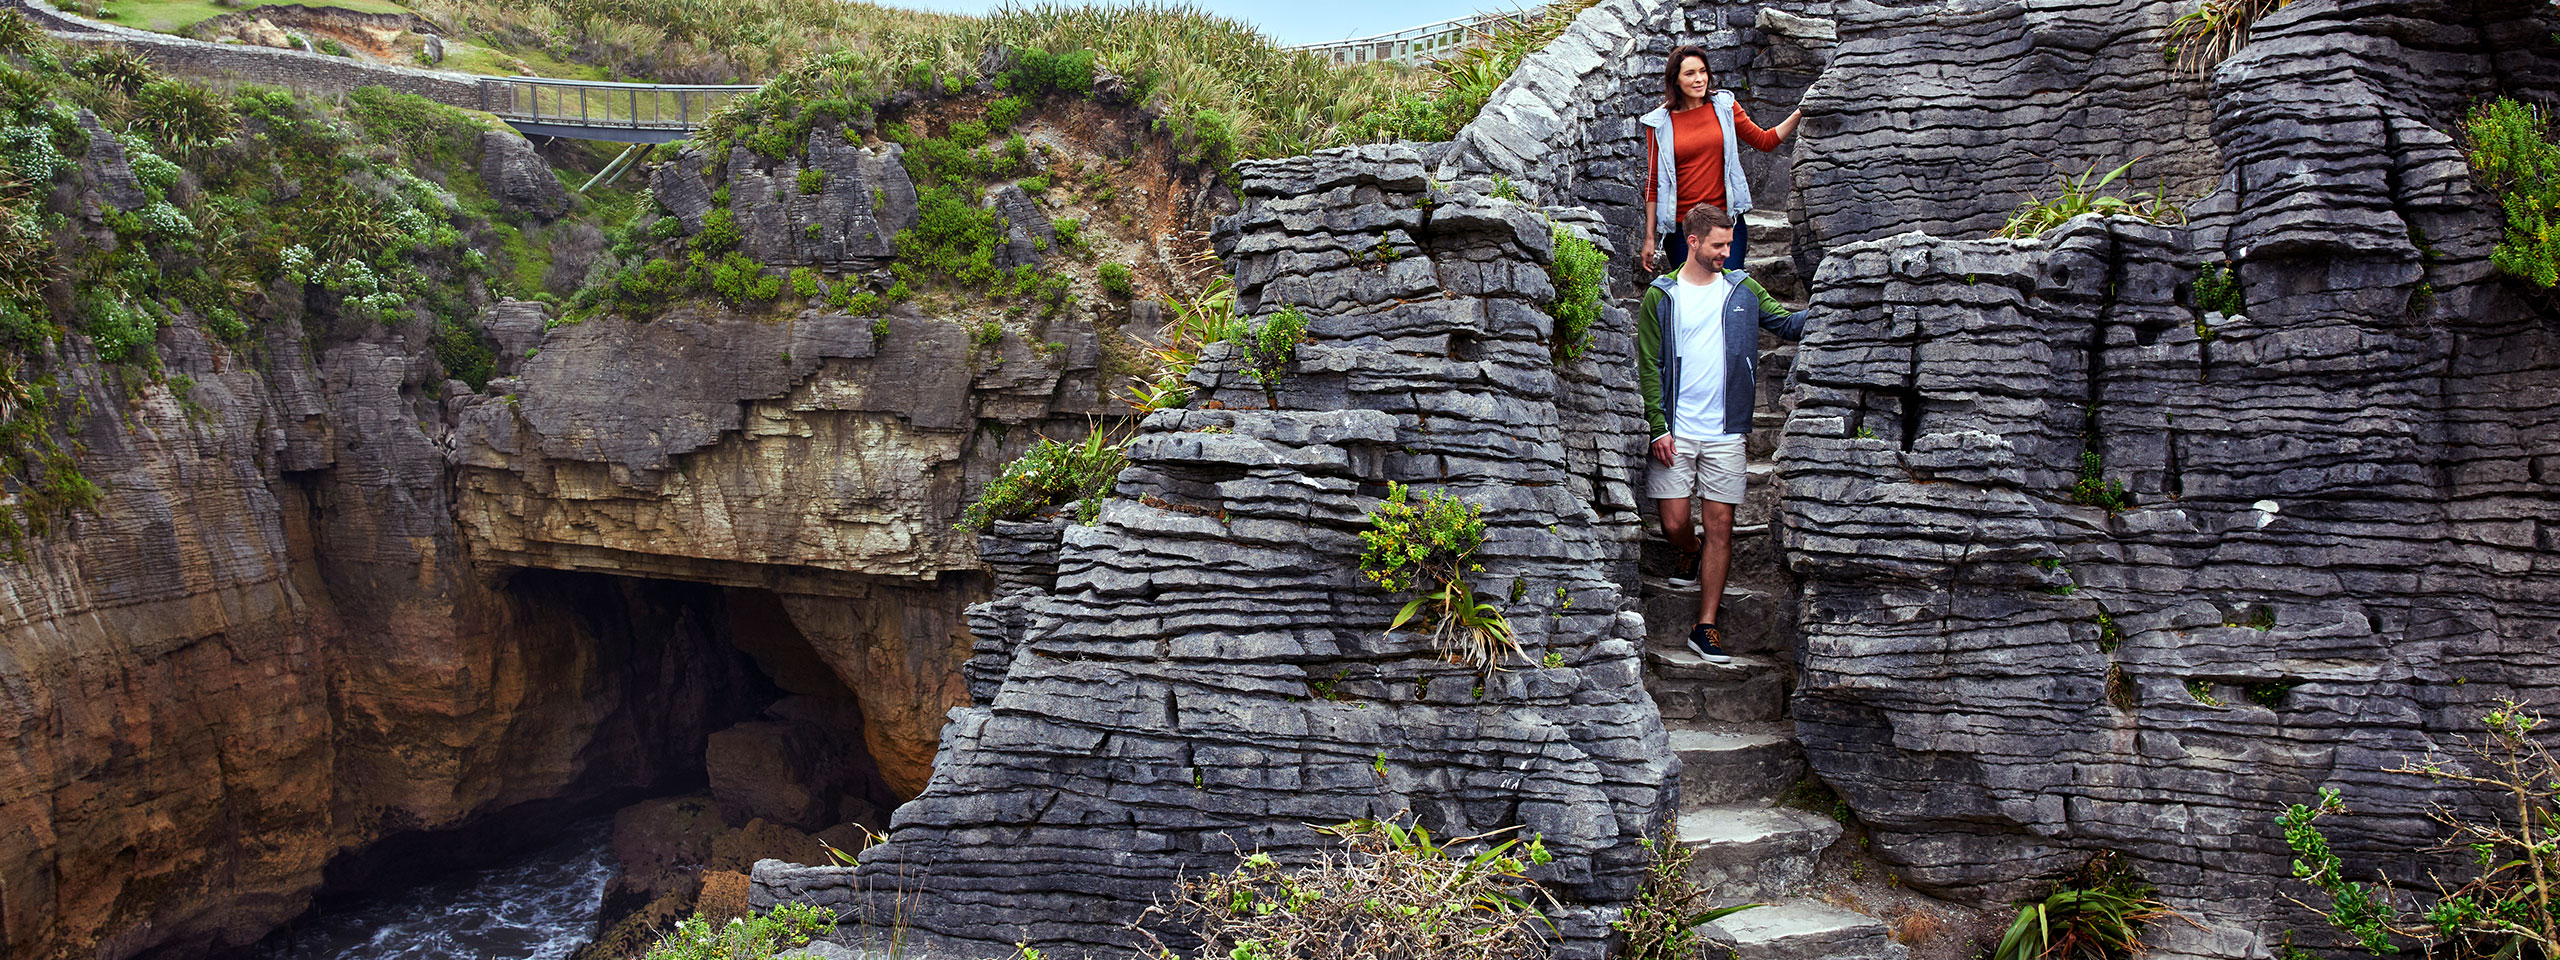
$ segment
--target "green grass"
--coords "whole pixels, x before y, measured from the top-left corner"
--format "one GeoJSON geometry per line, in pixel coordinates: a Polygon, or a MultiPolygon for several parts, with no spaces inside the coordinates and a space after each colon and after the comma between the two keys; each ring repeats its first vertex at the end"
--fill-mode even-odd
{"type": "MultiPolygon", "coordinates": [[[[254,0],[248,0],[236,7],[226,8],[206,0],[110,0],[102,5],[112,15],[111,22],[134,28],[173,33],[215,17],[280,4],[254,0]]],[[[376,14],[396,14],[409,12],[406,7],[388,0],[313,0],[306,5],[376,14]]]]}
{"type": "Polygon", "coordinates": [[[602,81],[614,79],[606,69],[594,65],[563,61],[540,49],[507,51],[463,41],[448,39],[445,58],[435,69],[487,76],[533,76],[557,79],[592,80],[602,81]]]}

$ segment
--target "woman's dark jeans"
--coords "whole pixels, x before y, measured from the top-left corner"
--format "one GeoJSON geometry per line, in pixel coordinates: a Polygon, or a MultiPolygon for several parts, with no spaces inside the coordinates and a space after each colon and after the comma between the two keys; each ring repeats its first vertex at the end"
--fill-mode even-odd
{"type": "MultiPolygon", "coordinates": [[[[1677,269],[1688,259],[1688,246],[1684,232],[1675,230],[1657,248],[1665,252],[1663,274],[1677,269]]],[[[1722,267],[1727,270],[1742,269],[1747,241],[1747,225],[1737,218],[1733,225],[1733,237],[1728,256],[1722,267]]]]}

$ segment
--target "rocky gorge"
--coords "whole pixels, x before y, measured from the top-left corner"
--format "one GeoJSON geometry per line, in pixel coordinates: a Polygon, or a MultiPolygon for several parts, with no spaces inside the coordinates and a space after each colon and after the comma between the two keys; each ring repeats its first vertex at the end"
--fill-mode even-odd
{"type": "MultiPolygon", "coordinates": [[[[724,822],[787,828],[798,853],[754,865],[752,903],[815,902],[840,911],[847,945],[898,935],[955,955],[1120,955],[1130,921],[1179,874],[1318,849],[1305,824],[1410,813],[1449,834],[1520,825],[1545,837],[1559,956],[1598,956],[1664,822],[1776,793],[1707,776],[1697,720],[1746,721],[1778,789],[1803,770],[1834,791],[1896,882],[1954,903],[1997,908],[2115,850],[2195,924],[2159,927],[2157,955],[2255,959],[2319,923],[2292,902],[2277,810],[2339,786],[2358,808],[2332,835],[2356,869],[2410,876],[2447,791],[2387,768],[2452,746],[2498,696],[2549,705],[2560,333],[2549,298],[2492,266],[2499,210],[2465,166],[2461,119],[2483,97],[2560,98],[2554,10],[2534,0],[2293,0],[2200,77],[2163,55],[2161,38],[2187,5],[2159,0],[1602,0],[1520,70],[1452,142],[1371,145],[1239,165],[1232,204],[1206,179],[1158,192],[1213,238],[1242,317],[1304,316],[1308,337],[1285,376],[1266,384],[1235,347],[1211,346],[1191,376],[1192,402],[1129,425],[1128,464],[1092,515],[1000,524],[983,540],[951,523],[1036,436],[1077,437],[1111,414],[1115,342],[1145,321],[1100,310],[976,339],[972,318],[906,305],[561,318],[542,303],[491,300],[475,314],[498,359],[485,387],[445,379],[414,324],[340,336],[321,310],[283,309],[245,350],[182,320],[159,333],[158,353],[188,387],[83,379],[82,465],[108,493],[1,569],[0,939],[11,957],[201,957],[251,942],[328,888],[360,886],[441,848],[520,845],[580,813],[699,790],[724,822]],[[1752,268],[1816,312],[1800,348],[1768,343],[1739,650],[1767,661],[1729,677],[1663,650],[1646,570],[1630,311],[1612,302],[1585,353],[1559,361],[1550,280],[1557,226],[1624,254],[1641,185],[1632,124],[1671,45],[1701,42],[1756,116],[1806,110],[1801,138],[1750,163],[1762,196],[1752,268]],[[1532,661],[1484,678],[1385,628],[1398,602],[1359,577],[1357,531],[1393,484],[1457,493],[1486,507],[1485,569],[1532,661]],[[2131,159],[2134,180],[2179,200],[2183,221],[2080,218],[2032,239],[1990,238],[2022,198],[2131,159]],[[803,840],[853,822],[888,830],[857,867],[829,866],[803,840]],[[2207,308],[2196,280],[2227,266],[2241,309],[2207,308]]],[[[730,209],[759,262],[864,271],[916,212],[897,147],[820,127],[798,159],[688,153],[657,167],[651,186],[688,237],[730,209]]],[[[1737,955],[1897,957],[1886,939],[1763,941],[1734,924],[1737,955]]],[[[1812,867],[1712,875],[1752,898],[1800,894],[1812,867]]],[[[82,189],[113,198],[119,147],[100,137],[82,189]]],[[[1819,851],[1844,835],[1827,821],[1789,835],[1819,851]]],[[[544,217],[546,172],[512,202],[544,217]]]]}

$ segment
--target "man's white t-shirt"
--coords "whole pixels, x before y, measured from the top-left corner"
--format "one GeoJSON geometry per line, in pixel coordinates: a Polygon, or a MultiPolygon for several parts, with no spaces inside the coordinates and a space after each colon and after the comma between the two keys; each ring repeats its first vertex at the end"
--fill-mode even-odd
{"type": "Polygon", "coordinates": [[[1734,287],[1719,270],[1709,284],[1688,283],[1684,270],[1673,287],[1679,375],[1674,396],[1673,434],[1683,439],[1720,441],[1739,439],[1740,435],[1725,428],[1726,354],[1722,314],[1734,287]]]}

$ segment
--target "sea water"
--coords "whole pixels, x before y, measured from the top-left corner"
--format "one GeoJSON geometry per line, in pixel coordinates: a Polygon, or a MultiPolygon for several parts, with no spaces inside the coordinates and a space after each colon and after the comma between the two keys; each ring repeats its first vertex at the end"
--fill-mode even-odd
{"type": "Polygon", "coordinates": [[[610,846],[611,817],[600,817],[574,824],[553,845],[495,866],[458,872],[398,891],[323,907],[262,942],[256,954],[263,960],[563,960],[594,937],[602,893],[616,870],[610,846]]]}

